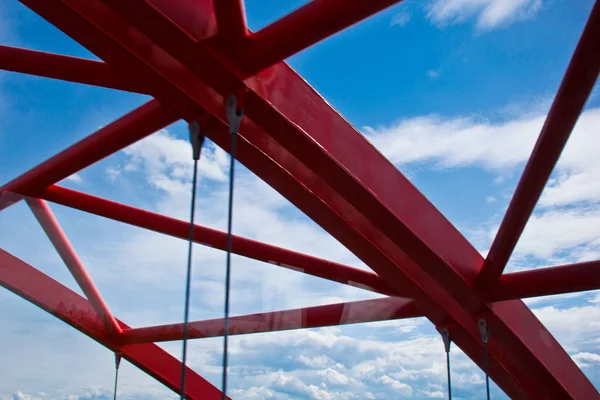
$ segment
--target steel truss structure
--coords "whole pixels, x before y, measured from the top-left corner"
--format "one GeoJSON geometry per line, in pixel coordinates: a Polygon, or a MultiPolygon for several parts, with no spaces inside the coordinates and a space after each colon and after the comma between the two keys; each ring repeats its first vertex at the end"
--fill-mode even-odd
{"type": "MultiPolygon", "coordinates": [[[[399,1],[395,0],[315,0],[255,33],[246,28],[243,0],[21,0],[24,4],[98,56],[103,62],[0,46],[0,69],[150,95],[154,99],[1,187],[2,208],[25,199],[85,294],[86,299],[0,248],[0,284],[116,352],[178,393],[181,363],[152,343],[182,339],[182,324],[133,328],[114,318],[45,201],[52,202],[186,240],[189,223],[57,186],[57,182],[178,120],[205,120],[208,137],[227,152],[229,147],[224,101],[232,93],[243,99],[245,113],[238,140],[237,159],[342,243],[375,272],[369,272],[237,236],[233,238],[233,253],[388,296],[380,299],[232,317],[228,334],[242,334],[426,316],[439,330],[448,327],[453,341],[481,368],[484,353],[477,321],[485,319],[489,328],[489,374],[508,396],[517,399],[600,399],[599,393],[565,351],[520,299],[528,297],[600,289],[600,261],[503,274],[504,268],[522,232],[597,79],[600,66],[600,4],[596,1],[533,151],[487,257],[483,257],[419,191],[353,127],[282,60],[399,1]]],[[[222,392],[190,370],[185,390],[189,399],[219,399],[222,392]]],[[[196,225],[193,239],[198,243],[225,250],[225,233],[196,225]]],[[[223,335],[223,320],[191,322],[191,339],[223,335]]]]}

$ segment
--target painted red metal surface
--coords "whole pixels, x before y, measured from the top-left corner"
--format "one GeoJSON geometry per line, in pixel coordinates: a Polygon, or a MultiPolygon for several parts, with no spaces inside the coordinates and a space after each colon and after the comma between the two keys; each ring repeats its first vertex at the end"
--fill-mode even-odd
{"type": "MultiPolygon", "coordinates": [[[[185,223],[50,185],[179,118],[191,121],[200,115],[213,114],[207,125],[209,138],[227,151],[229,144],[223,109],[223,98],[246,89],[245,115],[238,143],[238,160],[280,192],[377,272],[373,274],[237,237],[241,254],[265,261],[272,256],[306,265],[305,272],[348,284],[348,273],[384,293],[413,297],[412,307],[437,325],[452,326],[453,341],[480,366],[484,357],[476,321],[483,316],[490,327],[490,376],[512,398],[600,398],[597,392],[569,356],[520,300],[490,303],[502,299],[598,288],[594,279],[585,279],[598,265],[590,263],[505,275],[494,285],[506,262],[487,264],[482,271],[483,258],[425,197],[302,79],[280,60],[394,3],[394,1],[348,2],[316,0],[253,35],[245,29],[242,1],[232,0],[216,5],[210,0],[133,0],[121,3],[108,0],[22,0],[25,4],[103,59],[106,64],[0,48],[15,59],[1,64],[18,71],[61,79],[59,66],[71,62],[82,67],[65,79],[110,87],[130,83],[155,97],[163,106],[153,101],[1,188],[47,199],[174,236],[185,237],[185,223]],[[25,65],[28,57],[48,64],[48,72],[25,65]],[[493,286],[481,291],[480,284],[489,274],[493,286]],[[102,78],[89,77],[95,69],[102,78]],[[571,277],[568,284],[559,281],[571,277]]],[[[514,211],[504,219],[509,228],[500,228],[498,253],[507,259],[515,244],[587,96],[592,76],[577,74],[598,71],[598,55],[593,46],[598,36],[598,8],[596,4],[522,181],[531,180],[540,191],[518,189],[512,203],[529,202],[522,212],[514,211]],[[543,182],[527,171],[541,169],[543,182]],[[563,103],[570,95],[578,98],[571,105],[563,103]]],[[[200,242],[221,244],[223,233],[203,230],[200,242]]],[[[152,333],[177,338],[179,326],[154,328],[152,333]]],[[[336,322],[335,313],[320,307],[318,323],[336,322]]],[[[253,317],[258,319],[287,316],[296,309],[253,317]]],[[[214,334],[216,321],[197,322],[214,334]]],[[[302,322],[286,320],[282,327],[303,327],[302,322]]],[[[391,299],[379,299],[370,304],[383,305],[391,299]]],[[[363,320],[375,316],[362,313],[363,320]]]]}
{"type": "Polygon", "coordinates": [[[222,1],[213,2],[217,26],[218,35],[220,39],[233,53],[237,53],[242,47],[246,45],[245,41],[249,33],[246,23],[245,9],[244,0],[222,0],[222,1]]]}
{"type": "MultiPolygon", "coordinates": [[[[262,261],[311,275],[388,295],[396,293],[374,273],[271,245],[234,235],[232,242],[232,253],[262,261]]],[[[40,196],[46,200],[108,218],[182,239],[188,240],[189,234],[189,222],[180,220],[97,197],[55,185],[47,188],[40,196]]],[[[226,249],[226,233],[218,230],[196,225],[194,231],[194,241],[198,243],[222,250],[226,249]]]]}
{"type": "MultiPolygon", "coordinates": [[[[251,90],[247,96],[246,115],[265,130],[284,148],[294,155],[351,204],[372,226],[351,222],[349,226],[362,229],[363,240],[374,235],[379,238],[373,250],[389,260],[380,263],[367,261],[382,277],[402,291],[406,289],[415,298],[417,306],[436,324],[454,322],[464,330],[454,336],[456,341],[474,361],[481,364],[482,354],[473,314],[488,314],[493,319],[496,332],[489,347],[492,359],[499,367],[491,366],[491,374],[504,390],[514,397],[585,396],[598,393],[568,356],[522,302],[514,302],[510,305],[492,309],[470,288],[469,281],[475,277],[483,261],[479,255],[445,218],[389,163],[307,85],[282,63],[269,70],[269,87],[260,84],[260,75],[244,82],[251,90]],[[520,330],[543,331],[549,338],[549,352],[535,352],[536,345],[527,340],[539,340],[525,334],[520,330]],[[500,313],[519,313],[524,317],[516,322],[500,313]],[[503,350],[506,346],[512,347],[509,358],[503,350]],[[545,386],[535,384],[545,380],[545,386]]],[[[222,96],[237,91],[236,71],[227,72],[228,63],[219,65],[219,60],[199,51],[197,44],[151,4],[142,1],[121,3],[106,2],[104,7],[94,2],[82,3],[68,1],[56,3],[53,10],[38,10],[65,31],[72,32],[73,27],[60,21],[64,17],[56,14],[56,6],[62,5],[87,21],[92,34],[102,33],[104,40],[91,43],[90,50],[115,60],[105,46],[116,46],[133,54],[135,58],[179,90],[179,95],[203,107],[219,103],[219,98],[199,96],[206,91],[193,76],[205,81],[222,96]],[[174,58],[153,51],[151,59],[146,51],[153,42],[145,42],[139,34],[131,35],[132,27],[116,26],[107,7],[112,8],[125,21],[129,21],[174,58]],[[207,63],[196,63],[201,58],[207,63]]],[[[355,252],[362,251],[356,246],[348,246],[355,252]]],[[[336,210],[347,215],[349,209],[336,210]]],[[[76,33],[79,41],[87,40],[76,33]]],[[[329,208],[337,206],[328,201],[329,208]]]]}
{"type": "Polygon", "coordinates": [[[535,297],[593,290],[600,288],[600,261],[593,261],[574,264],[542,268],[511,273],[504,273],[500,278],[497,284],[490,289],[489,298],[498,301],[509,299],[535,297]]]}
{"type": "MultiPolygon", "coordinates": [[[[249,239],[234,234],[232,252],[236,254],[325,279],[361,288],[381,294],[399,296],[390,286],[375,273],[249,239]]],[[[487,301],[494,302],[591,290],[600,289],[600,274],[596,273],[600,266],[600,262],[588,262],[578,264],[564,265],[505,274],[501,278],[497,285],[486,296],[487,301]]],[[[62,205],[185,240],[188,240],[188,222],[101,198],[53,184],[40,194],[40,198],[62,205]]],[[[221,231],[201,226],[196,224],[194,242],[222,250],[226,250],[226,233],[221,231]]]]}
{"type": "Polygon", "coordinates": [[[4,190],[34,197],[47,187],[64,179],[86,167],[135,142],[169,125],[179,119],[154,99],[101,129],[60,153],[20,176],[0,187],[0,195],[4,190]]]}
{"type": "Polygon", "coordinates": [[[111,335],[117,335],[121,333],[121,329],[116,320],[113,316],[92,279],[68,239],[48,205],[44,200],[28,198],[27,202],[31,210],[72,275],[107,329],[111,335]]]}
{"type": "Polygon", "coordinates": [[[520,237],[548,180],[597,80],[600,70],[600,53],[599,49],[600,35],[600,3],[596,1],[552,105],[543,127],[493,242],[476,283],[486,288],[492,286],[500,277],[520,237]]]}
{"type": "Polygon", "coordinates": [[[384,9],[402,1],[403,0],[381,0],[359,1],[331,0],[314,0],[251,35],[242,55],[245,71],[252,75],[271,66],[316,43],[384,9]]]}
{"type": "Polygon", "coordinates": [[[61,80],[139,93],[146,93],[143,85],[136,85],[134,81],[125,77],[103,62],[56,54],[49,53],[0,45],[0,69],[61,80]]]}
{"type": "MultiPolygon", "coordinates": [[[[114,352],[120,352],[124,358],[169,388],[177,392],[180,381],[181,363],[175,358],[154,344],[145,344],[124,346],[118,345],[110,335],[89,302],[71,290],[19,259],[0,248],[0,285],[20,296],[58,318],[114,352]]],[[[216,388],[192,370],[188,368],[187,374],[186,397],[190,399],[202,400],[207,399],[222,399],[222,393],[216,388]]],[[[121,329],[129,329],[127,325],[119,321],[121,329]]]]}
{"type": "MultiPolygon", "coordinates": [[[[237,335],[330,326],[420,317],[420,313],[415,309],[412,300],[394,297],[387,298],[326,305],[320,306],[231,317],[229,321],[228,335],[237,335]]],[[[125,330],[120,337],[121,343],[125,344],[180,340],[183,338],[183,324],[165,325],[125,330]]],[[[189,337],[194,339],[223,336],[224,330],[224,319],[218,319],[190,322],[189,327],[189,337]]]]}

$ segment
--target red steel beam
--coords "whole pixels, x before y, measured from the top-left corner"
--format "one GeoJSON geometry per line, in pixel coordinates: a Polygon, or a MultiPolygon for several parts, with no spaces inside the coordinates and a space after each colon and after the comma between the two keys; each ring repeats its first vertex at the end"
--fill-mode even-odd
{"type": "MultiPolygon", "coordinates": [[[[387,295],[396,294],[393,290],[374,273],[357,268],[341,264],[238,236],[234,235],[232,243],[232,252],[242,256],[269,263],[315,276],[387,295]]],[[[180,220],[97,197],[54,185],[46,189],[40,196],[45,199],[66,206],[118,221],[182,239],[187,240],[189,235],[189,222],[180,220]]],[[[194,235],[194,242],[219,249],[226,250],[227,233],[195,224],[194,235]]]]}
{"type": "Polygon", "coordinates": [[[92,306],[111,335],[118,335],[122,331],[94,283],[91,277],[75,251],[47,203],[43,200],[28,198],[27,203],[46,234],[87,298],[92,306]]]}
{"type": "MultiPolygon", "coordinates": [[[[505,302],[490,310],[463,280],[474,278],[483,260],[468,243],[411,184],[377,153],[373,154],[372,147],[310,88],[282,63],[274,70],[245,82],[252,88],[246,114],[270,133],[278,144],[289,153],[273,154],[273,159],[304,174],[295,174],[296,180],[310,189],[335,214],[314,216],[326,210],[318,203],[317,211],[300,207],[375,269],[397,289],[406,288],[418,296],[417,305],[435,323],[454,320],[459,328],[453,335],[456,343],[478,364],[482,366],[481,346],[473,312],[490,312],[496,333],[489,344],[491,375],[508,394],[516,398],[557,396],[590,397],[593,387],[564,351],[522,302],[505,302]],[[539,335],[529,335],[528,331],[543,332],[547,338],[545,351],[538,346],[539,335]],[[319,172],[321,182],[297,165],[298,161],[319,172]],[[339,191],[339,195],[320,197],[325,193],[330,194],[327,184],[339,191]],[[273,110],[272,105],[285,113],[288,119],[273,110]],[[283,156],[292,154],[300,158],[290,160],[283,156]],[[406,222],[411,227],[408,231],[402,227],[406,222]],[[436,229],[428,230],[425,221],[436,229]],[[306,132],[311,132],[311,137],[302,137],[306,132]],[[385,210],[392,206],[392,215],[385,210]],[[398,226],[398,214],[403,222],[398,226]],[[340,223],[350,224],[346,229],[340,223]]],[[[207,91],[189,71],[209,81],[221,96],[235,92],[235,82],[228,82],[227,67],[203,53],[185,32],[173,31],[172,22],[146,2],[105,3],[123,14],[120,19],[96,2],[58,1],[40,3],[24,0],[28,5],[107,61],[134,65],[146,74],[149,67],[158,79],[154,88],[159,95],[174,95],[173,101],[187,100],[192,107],[218,105],[219,109],[209,111],[222,118],[222,100],[207,91]],[[156,42],[176,53],[190,70],[184,68],[155,47],[142,35],[124,21],[132,21],[156,42]],[[203,68],[218,75],[218,80],[203,75],[203,68]]],[[[293,188],[283,187],[267,167],[261,176],[290,199],[290,193],[303,194],[293,188]]],[[[275,151],[264,142],[250,142],[250,136],[257,134],[246,127],[241,137],[267,154],[275,151]]],[[[205,13],[195,26],[210,26],[213,15],[205,13]]],[[[306,197],[292,199],[294,203],[309,202],[306,197]]],[[[260,159],[257,164],[266,167],[260,159]]]]}
{"type": "MultiPolygon", "coordinates": [[[[488,314],[493,319],[496,343],[489,347],[492,358],[500,363],[501,368],[492,368],[492,376],[510,396],[526,398],[559,395],[586,398],[597,393],[589,381],[549,333],[551,350],[539,347],[539,336],[528,335],[528,331],[547,331],[522,302],[504,303],[491,309],[481,296],[470,288],[468,282],[478,273],[483,260],[475,250],[403,176],[334,111],[301,79],[295,80],[293,71],[287,74],[284,66],[276,72],[269,70],[268,85],[258,77],[244,81],[251,90],[246,99],[246,115],[270,134],[283,147],[296,156],[346,199],[386,236],[378,239],[380,251],[387,247],[387,256],[396,260],[392,266],[386,263],[370,264],[376,272],[398,288],[416,284],[418,289],[427,288],[426,292],[416,293],[417,304],[432,321],[448,322],[439,309],[447,312],[465,331],[455,336],[456,342],[479,364],[481,351],[472,344],[480,338],[474,315],[488,314]],[[506,357],[505,346],[510,347],[510,357],[506,357]],[[294,94],[294,101],[282,93],[294,94]]],[[[235,86],[225,68],[218,68],[218,60],[201,65],[196,62],[200,53],[195,44],[186,40],[186,36],[155,8],[142,1],[115,4],[106,0],[105,4],[166,50],[223,96],[235,86]]],[[[98,5],[81,7],[75,2],[66,0],[71,7],[122,44],[141,57],[139,43],[132,42],[107,23],[105,11],[98,5]]],[[[163,77],[177,80],[182,79],[162,69],[163,77]]],[[[157,66],[156,61],[146,58],[145,62],[157,66]]]]}
{"type": "MultiPolygon", "coordinates": [[[[303,308],[230,317],[228,335],[236,335],[330,326],[420,317],[421,315],[414,307],[412,300],[394,297],[376,299],[303,308]]],[[[165,325],[124,330],[119,339],[123,344],[144,343],[166,341],[183,340],[183,324],[170,324],[165,325]]],[[[224,332],[224,321],[221,317],[217,319],[189,322],[189,339],[205,338],[222,336],[224,332]]]]}
{"type": "MultiPolygon", "coordinates": [[[[146,344],[121,346],[114,341],[88,301],[76,293],[19,259],[0,248],[0,285],[63,321],[114,352],[120,352],[124,358],[175,392],[180,393],[179,386],[180,382],[181,364],[178,360],[154,344],[146,344]]],[[[215,387],[192,370],[188,368],[186,374],[186,398],[198,400],[211,399],[222,400],[222,393],[215,387]]],[[[118,321],[122,329],[129,329],[127,325],[122,322],[118,321]]]]}
{"type": "Polygon", "coordinates": [[[574,127],[596,82],[600,69],[600,53],[598,49],[600,38],[600,2],[595,2],[590,15],[568,67],[535,146],[526,166],[484,263],[476,283],[485,288],[491,287],[498,281],[522,233],[574,127]]]}
{"type": "Polygon", "coordinates": [[[214,9],[217,25],[219,38],[234,52],[238,52],[248,35],[248,30],[246,24],[246,18],[244,0],[219,0],[214,2],[214,9]]]}
{"type": "Polygon", "coordinates": [[[0,187],[0,192],[9,191],[33,197],[37,196],[44,188],[62,180],[88,166],[133,143],[171,124],[180,119],[154,99],[101,129],[20,176],[0,187]]]}
{"type": "Polygon", "coordinates": [[[0,69],[21,73],[78,83],[138,93],[147,94],[146,90],[134,81],[125,77],[103,62],[62,55],[0,45],[0,69]]]}
{"type": "Polygon", "coordinates": [[[248,43],[243,52],[244,69],[251,75],[289,57],[298,52],[356,23],[401,1],[402,0],[380,0],[358,1],[336,0],[313,0],[300,8],[260,30],[250,35],[248,43]]]}
{"type": "MultiPolygon", "coordinates": [[[[234,235],[232,249],[233,253],[325,279],[357,287],[384,295],[401,296],[375,273],[345,265],[234,235]]],[[[487,300],[493,302],[600,289],[600,262],[589,262],[577,264],[564,265],[505,274],[501,278],[498,284],[489,292],[487,300]]],[[[61,205],[182,239],[187,240],[189,227],[187,222],[55,185],[52,185],[40,194],[41,198],[61,205]]],[[[221,231],[201,226],[196,224],[194,242],[222,250],[226,250],[226,233],[221,231]]]]}
{"type": "Polygon", "coordinates": [[[543,268],[536,269],[512,273],[503,274],[496,285],[489,292],[489,297],[495,301],[518,298],[535,297],[568,293],[600,289],[600,261],[593,261],[574,264],[543,268]]]}

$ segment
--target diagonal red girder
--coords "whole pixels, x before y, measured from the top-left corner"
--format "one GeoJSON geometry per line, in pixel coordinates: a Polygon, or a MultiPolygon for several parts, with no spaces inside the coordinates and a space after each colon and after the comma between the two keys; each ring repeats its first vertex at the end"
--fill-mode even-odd
{"type": "MultiPolygon", "coordinates": [[[[120,352],[124,358],[175,392],[179,393],[181,363],[175,358],[154,344],[118,345],[115,338],[111,337],[93,308],[86,299],[19,259],[0,248],[0,285],[20,296],[58,318],[114,352],[120,352]]],[[[191,399],[201,400],[210,399],[222,399],[222,393],[215,387],[188,367],[186,377],[186,398],[191,399]]],[[[121,328],[128,329],[127,325],[119,321],[121,328]]]]}
{"type": "Polygon", "coordinates": [[[135,142],[169,125],[178,119],[172,112],[155,100],[152,100],[102,128],[96,132],[16,178],[0,187],[0,192],[16,192],[23,195],[35,196],[45,188],[64,179],[86,167],[135,142]]]}
{"type": "MultiPolygon", "coordinates": [[[[490,373],[509,395],[516,397],[543,397],[566,396],[586,398],[597,393],[564,351],[521,302],[509,302],[490,306],[469,286],[483,259],[428,201],[305,83],[282,63],[244,82],[250,89],[246,104],[247,115],[271,136],[274,142],[247,126],[242,131],[242,137],[289,172],[320,201],[316,210],[304,207],[311,199],[289,196],[296,188],[282,188],[281,174],[275,177],[262,161],[246,161],[247,165],[254,163],[252,170],[265,169],[258,174],[296,204],[366,262],[397,289],[406,290],[417,300],[417,306],[436,324],[455,322],[458,327],[452,336],[468,355],[481,365],[482,358],[475,318],[483,314],[491,318],[492,339],[489,348],[492,359],[490,373]],[[545,332],[545,348],[539,347],[540,331],[545,332]]],[[[122,68],[134,66],[157,79],[154,93],[157,98],[177,104],[188,117],[209,106],[212,113],[222,118],[222,97],[235,92],[240,84],[231,60],[215,52],[214,42],[207,43],[205,50],[191,36],[179,29],[175,14],[166,17],[149,3],[140,1],[106,4],[121,13],[121,18],[97,2],[61,1],[40,3],[27,0],[27,4],[111,64],[116,62],[122,68]],[[133,23],[160,46],[171,52],[172,59],[127,23],[133,23]],[[205,87],[201,80],[206,81],[216,93],[205,87]]],[[[202,27],[213,24],[213,15],[207,13],[195,24],[202,27]]]]}
{"type": "Polygon", "coordinates": [[[600,72],[600,51],[598,50],[600,38],[600,2],[596,2],[591,12],[590,17],[551,107],[537,141],[496,235],[477,280],[477,284],[485,288],[493,287],[500,277],[534,209],[551,174],[594,87],[600,72]]]}
{"type": "MultiPolygon", "coordinates": [[[[325,279],[357,287],[386,295],[402,295],[395,292],[377,274],[367,271],[238,236],[233,234],[232,245],[232,253],[325,279]]],[[[487,301],[494,302],[600,289],[600,276],[597,272],[600,265],[600,261],[595,261],[503,274],[499,282],[486,296],[487,301]]],[[[40,196],[46,200],[69,207],[178,238],[188,240],[189,226],[187,222],[55,185],[48,187],[40,196]]],[[[222,250],[226,250],[226,233],[195,224],[194,242],[222,250]]]]}
{"type": "Polygon", "coordinates": [[[144,85],[136,85],[135,81],[126,78],[120,73],[103,62],[62,55],[0,45],[0,69],[16,72],[73,82],[139,93],[145,93],[144,85]]]}
{"type": "Polygon", "coordinates": [[[108,307],[84,266],[48,205],[45,201],[37,199],[28,198],[26,201],[28,205],[52,244],[96,312],[111,335],[117,335],[121,333],[121,329],[108,307]]]}

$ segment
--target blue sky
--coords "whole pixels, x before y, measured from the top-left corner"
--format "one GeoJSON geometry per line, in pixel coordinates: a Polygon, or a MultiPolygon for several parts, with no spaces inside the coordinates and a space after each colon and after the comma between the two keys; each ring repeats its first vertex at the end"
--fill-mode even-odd
{"type": "MultiPolygon", "coordinates": [[[[289,59],[291,65],[410,178],[483,254],[487,251],[564,72],[593,2],[554,0],[408,0],[289,59]]],[[[231,339],[231,395],[237,399],[349,399],[442,398],[445,394],[445,361],[442,342],[429,322],[423,319],[237,337],[231,339]]],[[[181,321],[186,243],[54,205],[53,209],[114,313],[133,327],[181,321]]],[[[112,353],[5,290],[0,290],[1,355],[0,399],[103,399],[111,396],[114,369],[112,353]]],[[[148,100],[143,96],[0,71],[0,181],[5,182],[148,100]]],[[[597,86],[509,264],[510,271],[600,258],[600,162],[596,155],[600,122],[600,91],[597,86]]],[[[192,169],[185,125],[181,121],[62,182],[65,186],[186,220],[192,169]]],[[[251,173],[241,167],[236,184],[234,232],[238,234],[367,269],[358,259],[251,173]]],[[[235,256],[233,267],[232,313],[240,314],[370,298],[373,294],[235,256]]],[[[600,388],[600,294],[592,292],[527,301],[536,313],[595,384],[600,388]]],[[[76,285],[25,205],[19,204],[0,213],[0,245],[79,293],[76,285]]],[[[0,7],[0,43],[83,57],[94,56],[17,2],[1,2],[0,7]]],[[[228,157],[209,143],[201,165],[198,210],[199,223],[225,230],[228,157]]],[[[222,313],[224,253],[196,245],[192,319],[216,318],[222,313]]],[[[483,374],[455,347],[452,353],[454,398],[475,399],[484,396],[483,374]]],[[[172,393],[124,362],[120,384],[121,399],[174,398],[172,393]]],[[[221,338],[192,342],[190,364],[202,375],[220,387],[221,338]]],[[[248,24],[254,31],[299,6],[303,2],[247,0],[248,24]]],[[[179,342],[160,346],[179,358],[179,342]]],[[[494,399],[504,396],[494,384],[494,399]]]]}

